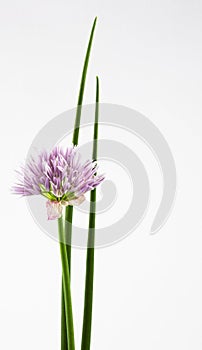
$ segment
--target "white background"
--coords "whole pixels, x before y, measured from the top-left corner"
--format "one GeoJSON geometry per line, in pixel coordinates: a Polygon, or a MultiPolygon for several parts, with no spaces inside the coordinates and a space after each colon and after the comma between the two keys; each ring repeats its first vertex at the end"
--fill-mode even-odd
{"type": "MultiPolygon", "coordinates": [[[[1,2],[0,19],[0,65],[1,165],[1,193],[0,296],[0,349],[5,350],[17,349],[24,350],[60,349],[60,286],[61,276],[58,245],[39,230],[28,211],[24,200],[11,196],[9,189],[14,180],[14,170],[25,158],[32,139],[45,123],[58,114],[75,106],[83,60],[90,29],[94,16],[98,15],[98,21],[88,77],[85,104],[94,102],[95,75],[99,74],[101,82],[101,102],[118,103],[133,108],[150,118],[161,131],[169,143],[176,162],[178,177],[178,193],[174,209],[168,221],[158,234],[150,237],[149,232],[155,212],[160,181],[152,181],[151,209],[139,228],[129,238],[114,246],[96,251],[94,312],[93,319],[92,350],[130,349],[149,350],[198,350],[202,349],[202,278],[201,189],[202,169],[201,154],[202,140],[201,136],[202,40],[202,2],[198,0],[102,1],[10,0],[1,2]]],[[[73,250],[73,299],[77,350],[80,345],[85,257],[85,251],[73,250]]],[[[152,154],[147,163],[152,165],[152,154]]]]}

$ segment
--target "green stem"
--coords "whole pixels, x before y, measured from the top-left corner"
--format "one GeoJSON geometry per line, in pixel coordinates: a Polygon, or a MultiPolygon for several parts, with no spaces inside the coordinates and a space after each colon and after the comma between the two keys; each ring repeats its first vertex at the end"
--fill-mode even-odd
{"type": "MultiPolygon", "coordinates": [[[[71,247],[72,227],[73,208],[74,207],[70,206],[68,211],[66,211],[65,216],[65,240],[66,244],[65,245],[66,251],[69,267],[69,275],[71,278],[71,247]]],[[[68,350],[68,335],[66,321],[65,308],[64,295],[64,291],[63,284],[62,282],[62,287],[61,316],[61,350],[68,350]]]]}
{"type": "Polygon", "coordinates": [[[69,265],[69,273],[71,276],[71,248],[72,232],[72,228],[73,210],[73,206],[68,206],[66,209],[68,208],[69,209],[65,211],[65,235],[66,249],[69,265]]]}
{"type": "Polygon", "coordinates": [[[69,350],[75,350],[74,333],[73,319],[72,306],[71,296],[70,283],[69,267],[66,250],[66,245],[62,242],[64,242],[64,232],[63,219],[62,217],[58,219],[58,229],[60,245],[60,250],[62,266],[63,286],[64,303],[65,307],[66,326],[67,328],[68,337],[67,341],[69,350]]]}
{"type": "Polygon", "coordinates": [[[79,132],[80,124],[81,114],[83,99],[85,85],[87,72],[90,55],[93,39],[95,28],[97,20],[97,17],[95,17],[90,36],[86,54],[85,58],[84,63],[81,80],[79,93],[77,105],[76,117],[75,121],[73,137],[72,141],[74,145],[77,145],[78,143],[79,132]]]}
{"type": "MultiPolygon", "coordinates": [[[[83,322],[83,328],[82,337],[81,350],[90,350],[91,337],[92,319],[93,297],[94,272],[94,248],[95,234],[96,202],[96,189],[91,191],[90,202],[89,226],[88,239],[87,253],[86,264],[86,270],[85,293],[84,309],[83,322]]],[[[97,76],[96,81],[96,107],[95,114],[94,131],[93,154],[93,160],[97,160],[97,151],[98,129],[99,103],[99,80],[97,76]]]]}
{"type": "MultiPolygon", "coordinates": [[[[81,79],[79,92],[77,106],[75,122],[73,136],[72,141],[73,145],[77,145],[78,143],[80,123],[82,106],[85,86],[87,72],[89,61],[91,50],[93,39],[95,29],[97,20],[97,16],[94,20],[89,40],[85,58],[83,68],[81,79]]],[[[66,244],[66,248],[69,265],[69,272],[70,274],[71,264],[71,241],[72,229],[73,207],[71,206],[67,206],[65,216],[65,234],[68,234],[68,244],[66,244]]],[[[65,347],[65,342],[64,338],[65,330],[66,328],[66,333],[68,338],[68,333],[66,327],[65,314],[64,310],[64,306],[63,287],[62,290],[62,315],[61,320],[62,324],[61,325],[61,344],[63,344],[61,350],[68,350],[68,346],[65,347]]]]}
{"type": "Polygon", "coordinates": [[[63,281],[63,277],[62,280],[62,287],[61,304],[61,336],[61,350],[68,350],[67,333],[66,319],[65,312],[65,307],[64,292],[63,281]]]}

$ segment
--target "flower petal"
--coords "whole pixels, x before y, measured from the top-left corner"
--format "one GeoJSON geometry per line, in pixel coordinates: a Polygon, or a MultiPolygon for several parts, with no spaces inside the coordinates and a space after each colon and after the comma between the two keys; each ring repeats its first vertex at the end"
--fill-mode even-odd
{"type": "Polygon", "coordinates": [[[69,205],[79,205],[85,201],[85,197],[86,196],[82,195],[80,197],[73,199],[68,202],[69,205]]]}
{"type": "Polygon", "coordinates": [[[62,212],[63,208],[61,203],[56,201],[47,201],[46,204],[48,219],[49,220],[54,220],[60,218],[62,216],[62,212]]]}

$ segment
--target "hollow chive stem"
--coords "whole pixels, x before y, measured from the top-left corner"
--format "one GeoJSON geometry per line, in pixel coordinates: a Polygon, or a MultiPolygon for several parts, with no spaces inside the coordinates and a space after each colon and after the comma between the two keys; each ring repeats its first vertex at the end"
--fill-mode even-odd
{"type": "Polygon", "coordinates": [[[79,133],[81,114],[82,106],[84,93],[86,78],[88,66],[90,55],[93,39],[95,28],[97,20],[97,16],[94,20],[90,36],[86,54],[85,58],[84,63],[81,80],[79,94],[78,98],[76,115],[74,129],[73,137],[72,141],[74,145],[77,145],[78,143],[79,133]]]}
{"type": "Polygon", "coordinates": [[[68,336],[67,342],[69,350],[75,350],[74,333],[73,319],[72,306],[70,283],[69,266],[66,251],[66,246],[64,243],[64,230],[63,219],[62,217],[58,219],[58,229],[60,245],[60,249],[62,268],[63,287],[63,291],[65,310],[66,324],[68,336]]]}
{"type": "MultiPolygon", "coordinates": [[[[67,333],[66,319],[65,312],[66,314],[65,307],[64,292],[64,288],[63,283],[62,281],[62,287],[61,304],[61,350],[68,350],[67,333]]],[[[62,279],[63,281],[63,278],[62,279]]]]}
{"type": "MultiPolygon", "coordinates": [[[[87,255],[86,262],[86,270],[85,291],[84,304],[83,325],[81,350],[90,350],[91,337],[92,319],[93,297],[94,268],[94,251],[95,229],[96,207],[96,189],[91,191],[90,200],[89,228],[88,237],[87,255]]],[[[98,129],[99,105],[99,80],[96,76],[96,103],[95,114],[94,131],[93,148],[93,152],[92,156],[93,160],[97,160],[97,151],[98,129]]]]}
{"type": "MultiPolygon", "coordinates": [[[[83,68],[80,85],[79,93],[78,97],[76,114],[72,142],[74,146],[78,144],[81,113],[84,93],[87,72],[94,34],[95,29],[97,20],[97,16],[94,20],[88,44],[85,58],[83,68]]],[[[73,206],[67,206],[65,214],[65,235],[67,244],[66,245],[66,252],[69,264],[69,276],[71,269],[71,252],[72,230],[73,208],[73,206]]],[[[68,331],[66,326],[64,297],[63,288],[62,286],[62,292],[61,313],[62,311],[61,320],[61,350],[68,350],[68,343],[66,337],[68,338],[68,331]]]]}

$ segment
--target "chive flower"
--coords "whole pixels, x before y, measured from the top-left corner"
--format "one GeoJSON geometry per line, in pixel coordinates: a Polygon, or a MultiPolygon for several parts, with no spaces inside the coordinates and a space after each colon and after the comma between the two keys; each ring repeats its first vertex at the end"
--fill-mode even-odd
{"type": "Polygon", "coordinates": [[[62,215],[63,207],[69,205],[80,205],[85,199],[85,193],[92,190],[98,186],[104,179],[104,175],[97,175],[98,166],[94,161],[87,161],[82,164],[81,161],[81,157],[76,147],[70,147],[65,150],[58,146],[55,146],[51,152],[42,151],[36,158],[31,157],[27,164],[21,167],[18,172],[18,182],[12,189],[14,194],[25,196],[36,195],[42,195],[48,199],[46,204],[48,219],[52,220],[60,218],[62,215]]]}

